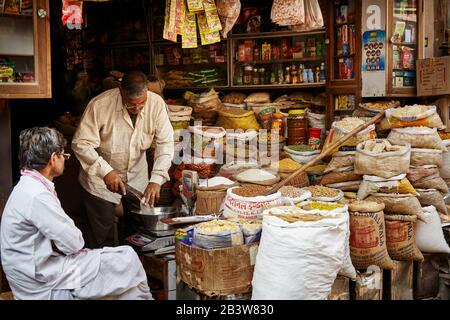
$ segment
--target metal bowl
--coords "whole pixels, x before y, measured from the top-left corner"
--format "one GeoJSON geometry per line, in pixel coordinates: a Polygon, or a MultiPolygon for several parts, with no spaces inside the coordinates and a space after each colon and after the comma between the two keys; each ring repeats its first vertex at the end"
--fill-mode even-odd
{"type": "Polygon", "coordinates": [[[136,210],[131,210],[134,219],[138,226],[146,230],[151,231],[165,231],[173,229],[170,225],[161,222],[160,220],[166,218],[171,218],[175,217],[179,213],[179,209],[175,207],[161,207],[151,208],[149,207],[138,211],[136,210]]]}

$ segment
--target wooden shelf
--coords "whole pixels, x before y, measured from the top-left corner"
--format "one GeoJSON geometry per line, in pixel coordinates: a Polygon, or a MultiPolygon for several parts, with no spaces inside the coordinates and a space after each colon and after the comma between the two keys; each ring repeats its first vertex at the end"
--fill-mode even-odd
{"type": "Polygon", "coordinates": [[[335,27],[338,27],[346,25],[356,25],[356,23],[354,22],[347,22],[345,23],[337,23],[336,22],[335,27]]]}
{"type": "Polygon", "coordinates": [[[33,15],[23,15],[19,14],[5,13],[0,13],[0,17],[6,17],[23,18],[33,18],[33,15]]]}
{"type": "Polygon", "coordinates": [[[99,48],[105,48],[124,47],[140,47],[149,46],[151,42],[147,41],[127,41],[125,42],[117,42],[102,44],[97,43],[89,44],[85,44],[84,47],[88,49],[99,48]]]}
{"type": "Polygon", "coordinates": [[[303,62],[314,62],[321,61],[325,62],[326,58],[322,57],[304,57],[306,58],[290,59],[271,60],[265,61],[267,60],[247,61],[236,61],[233,63],[238,64],[257,64],[255,65],[264,64],[275,64],[282,63],[303,62]]]}
{"type": "Polygon", "coordinates": [[[168,64],[160,65],[156,65],[157,68],[163,68],[168,67],[172,68],[185,67],[215,67],[213,66],[226,67],[227,65],[226,61],[225,63],[208,63],[190,64],[186,64],[174,65],[168,64]]]}
{"type": "MultiPolygon", "coordinates": [[[[392,45],[403,46],[409,46],[416,47],[417,45],[417,43],[408,43],[404,42],[396,43],[391,42],[390,44],[392,45]]],[[[414,48],[413,50],[415,50],[414,48]]]]}
{"type": "Polygon", "coordinates": [[[301,32],[289,31],[267,32],[256,33],[240,34],[231,34],[228,39],[239,40],[254,39],[269,38],[290,37],[310,35],[325,34],[327,30],[323,29],[319,29],[317,30],[301,32]]]}
{"type": "Polygon", "coordinates": [[[293,89],[314,88],[322,88],[326,86],[326,82],[323,82],[319,83],[312,83],[290,84],[276,84],[262,85],[236,86],[232,85],[231,88],[237,90],[243,90],[264,89],[293,89]]]}

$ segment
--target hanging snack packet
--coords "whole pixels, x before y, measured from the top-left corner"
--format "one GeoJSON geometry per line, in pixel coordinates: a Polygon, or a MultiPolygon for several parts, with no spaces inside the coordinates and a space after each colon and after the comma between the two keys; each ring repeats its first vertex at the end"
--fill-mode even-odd
{"type": "Polygon", "coordinates": [[[209,29],[213,31],[220,31],[222,30],[222,26],[220,20],[217,9],[216,9],[209,11],[205,11],[206,18],[208,25],[209,29]]]}
{"type": "Polygon", "coordinates": [[[175,3],[175,0],[166,0],[165,14],[165,18],[163,34],[163,39],[170,40],[168,41],[176,42],[177,40],[177,35],[175,32],[174,28],[175,24],[174,20],[175,16],[175,11],[172,11],[172,4],[175,3]]]}
{"type": "Polygon", "coordinates": [[[216,5],[215,0],[203,0],[203,7],[205,12],[217,10],[217,6],[216,5]]]}
{"type": "Polygon", "coordinates": [[[204,10],[203,3],[203,1],[201,0],[187,0],[187,4],[189,12],[190,13],[196,13],[200,12],[204,10]]]}
{"type": "Polygon", "coordinates": [[[182,36],[182,48],[196,48],[198,47],[197,38],[197,28],[195,14],[190,14],[186,9],[185,14],[185,21],[184,32],[182,36]]]}

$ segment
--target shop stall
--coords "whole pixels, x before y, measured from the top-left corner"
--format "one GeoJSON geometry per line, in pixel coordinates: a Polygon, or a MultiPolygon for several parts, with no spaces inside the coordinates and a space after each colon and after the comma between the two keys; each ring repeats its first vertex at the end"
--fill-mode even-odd
{"type": "MultiPolygon", "coordinates": [[[[65,69],[74,78],[66,83],[70,98],[59,103],[71,103],[71,113],[61,109],[60,116],[48,121],[71,141],[88,101],[97,94],[119,86],[124,73],[135,68],[149,75],[149,90],[163,96],[174,132],[175,157],[155,209],[138,204],[132,214],[139,231],[121,239],[121,207],[117,208],[116,242],[131,245],[139,254],[157,299],[328,300],[381,300],[448,299],[450,200],[450,125],[447,74],[450,69],[448,57],[434,58],[446,50],[430,50],[430,37],[442,34],[425,26],[430,12],[437,16],[448,9],[445,1],[440,1],[374,0],[270,0],[191,1],[174,0],[114,1],[83,1],[79,8],[82,19],[66,22],[63,43],[65,69]]],[[[14,12],[10,6],[0,7],[0,41],[5,35],[1,31],[8,23],[18,37],[0,42],[0,99],[49,97],[51,72],[61,72],[49,59],[49,1],[36,0],[14,12]]],[[[77,215],[80,195],[76,179],[80,164],[73,158],[66,177],[56,185],[66,211],[77,215]]],[[[148,151],[149,173],[153,164],[154,144],[148,151]]],[[[8,193],[12,182],[5,179],[0,192],[8,193]]],[[[139,200],[143,194],[129,186],[127,190],[139,200]]],[[[3,109],[11,100],[0,100],[0,121],[3,109]]]]}

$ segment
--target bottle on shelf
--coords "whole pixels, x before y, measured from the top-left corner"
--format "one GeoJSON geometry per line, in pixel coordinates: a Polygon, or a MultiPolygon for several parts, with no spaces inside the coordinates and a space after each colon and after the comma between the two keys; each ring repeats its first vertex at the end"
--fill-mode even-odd
{"type": "Polygon", "coordinates": [[[304,68],[303,71],[303,76],[302,74],[303,79],[303,83],[307,83],[309,82],[308,69],[304,68]]]}
{"type": "Polygon", "coordinates": [[[253,70],[253,85],[260,85],[260,77],[258,68],[255,67],[253,70]]]}
{"type": "Polygon", "coordinates": [[[277,73],[278,80],[278,84],[283,84],[284,80],[284,72],[282,64],[279,64],[278,67],[277,71],[278,75],[277,73]]]}
{"type": "Polygon", "coordinates": [[[320,77],[321,71],[320,67],[316,67],[314,77],[315,75],[315,82],[318,83],[320,82],[320,77]]]}
{"type": "Polygon", "coordinates": [[[304,65],[302,64],[300,64],[299,67],[298,73],[299,83],[303,83],[304,81],[303,73],[304,69],[304,65]]]}
{"type": "Polygon", "coordinates": [[[257,61],[261,60],[261,53],[260,48],[257,44],[254,48],[253,57],[254,60],[257,61]]]}
{"type": "Polygon", "coordinates": [[[298,78],[297,66],[294,64],[292,64],[291,69],[291,80],[292,84],[296,84],[299,83],[298,78]]]}
{"type": "Polygon", "coordinates": [[[348,14],[349,4],[348,0],[342,0],[340,6],[340,12],[342,19],[342,23],[347,23],[348,21],[348,14]]]}
{"type": "Polygon", "coordinates": [[[276,74],[276,66],[274,66],[273,65],[272,70],[270,74],[270,84],[275,84],[277,83],[276,74]]]}
{"type": "Polygon", "coordinates": [[[236,85],[243,85],[243,75],[242,68],[240,67],[238,67],[237,70],[235,77],[235,81],[236,85]]]}
{"type": "Polygon", "coordinates": [[[250,65],[246,65],[244,69],[243,84],[246,85],[252,85],[253,83],[253,67],[250,65]]]}
{"type": "Polygon", "coordinates": [[[308,70],[308,82],[310,83],[314,83],[314,74],[311,68],[308,70]]]}
{"type": "Polygon", "coordinates": [[[323,62],[321,63],[320,72],[320,82],[326,82],[326,74],[325,63],[323,62]]]}
{"type": "Polygon", "coordinates": [[[265,72],[265,68],[260,68],[259,71],[260,84],[262,85],[267,84],[266,81],[265,72]]]}
{"type": "Polygon", "coordinates": [[[285,72],[284,79],[284,83],[286,84],[290,84],[291,82],[291,80],[290,67],[286,67],[285,72]]]}

